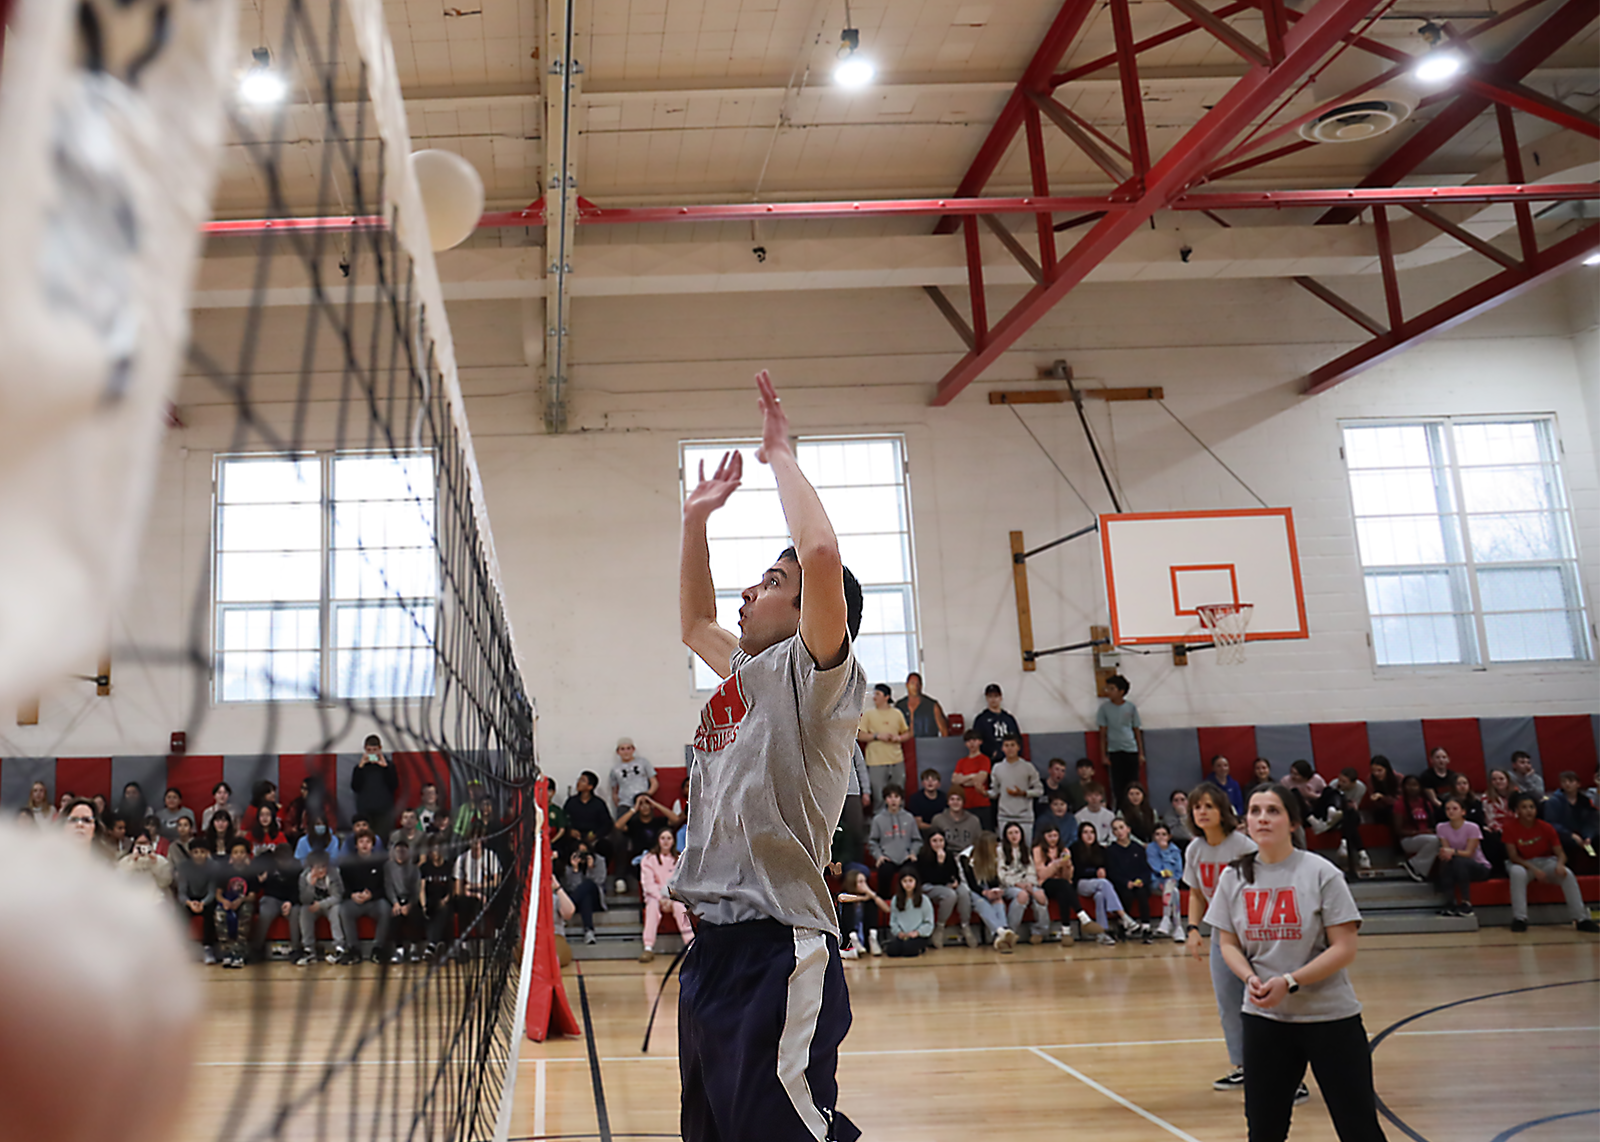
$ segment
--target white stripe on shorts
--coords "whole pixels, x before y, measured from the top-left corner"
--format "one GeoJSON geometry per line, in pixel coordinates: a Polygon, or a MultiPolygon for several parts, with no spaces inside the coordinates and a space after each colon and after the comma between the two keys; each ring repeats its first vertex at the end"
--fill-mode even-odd
{"type": "Polygon", "coordinates": [[[821,1008],[829,956],[825,935],[820,930],[796,927],[794,931],[795,963],[788,982],[786,1014],[777,1052],[777,1075],[798,1116],[814,1138],[820,1142],[828,1138],[828,1122],[813,1101],[806,1075],[809,1064],[809,1055],[821,1008]]]}

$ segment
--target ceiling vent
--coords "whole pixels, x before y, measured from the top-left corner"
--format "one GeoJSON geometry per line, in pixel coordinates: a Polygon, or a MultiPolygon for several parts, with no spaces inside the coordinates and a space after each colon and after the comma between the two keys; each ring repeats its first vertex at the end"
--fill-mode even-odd
{"type": "Polygon", "coordinates": [[[1333,108],[1302,125],[1299,132],[1306,140],[1319,143],[1349,143],[1367,141],[1392,130],[1412,114],[1413,104],[1390,93],[1375,92],[1370,95],[1333,108]]]}

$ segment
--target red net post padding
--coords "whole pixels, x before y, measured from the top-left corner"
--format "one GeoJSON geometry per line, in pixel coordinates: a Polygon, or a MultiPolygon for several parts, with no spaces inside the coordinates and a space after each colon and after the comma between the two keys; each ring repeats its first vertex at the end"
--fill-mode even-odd
{"type": "MultiPolygon", "coordinates": [[[[538,837],[538,850],[535,856],[537,876],[529,876],[530,891],[541,892],[535,932],[535,944],[525,1020],[526,1036],[533,1041],[542,1042],[551,1034],[577,1035],[581,1031],[565,995],[555,943],[552,870],[553,854],[548,824],[549,788],[542,779],[535,784],[535,798],[542,823],[538,837]]],[[[525,908],[533,902],[524,901],[525,908]]]]}

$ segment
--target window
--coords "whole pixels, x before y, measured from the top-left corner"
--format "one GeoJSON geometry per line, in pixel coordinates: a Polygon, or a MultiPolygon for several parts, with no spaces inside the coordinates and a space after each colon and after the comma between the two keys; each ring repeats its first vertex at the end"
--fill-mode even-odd
{"type": "Polygon", "coordinates": [[[1589,659],[1592,651],[1580,587],[1570,508],[1561,476],[1555,427],[1552,419],[1478,420],[1444,418],[1410,423],[1345,423],[1343,437],[1376,659],[1379,666],[1497,663],[1589,659]]]}
{"type": "MultiPolygon", "coordinates": [[[[902,437],[801,439],[796,450],[801,469],[816,488],[838,536],[844,562],[863,584],[864,614],[855,652],[870,681],[902,680],[919,662],[909,504],[902,437]]],[[[725,451],[737,449],[745,455],[742,486],[710,520],[708,534],[713,582],[717,585],[718,622],[737,633],[741,590],[756,582],[790,540],[771,469],[755,460],[756,441],[687,441],[681,447],[681,473],[684,495],[697,484],[700,463],[710,474],[725,451]]],[[[710,690],[719,683],[715,673],[691,653],[695,689],[710,690]]]]}
{"type": "Polygon", "coordinates": [[[428,455],[323,455],[307,456],[257,455],[219,457],[216,476],[214,686],[218,702],[430,696],[434,691],[433,652],[437,591],[433,460],[428,455]]]}

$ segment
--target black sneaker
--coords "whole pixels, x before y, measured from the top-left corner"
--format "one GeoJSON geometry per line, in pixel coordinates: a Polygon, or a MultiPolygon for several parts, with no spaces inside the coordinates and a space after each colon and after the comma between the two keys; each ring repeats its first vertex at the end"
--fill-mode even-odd
{"type": "Polygon", "coordinates": [[[1600,932],[1600,924],[1591,918],[1587,918],[1575,922],[1575,929],[1580,932],[1591,933],[1595,933],[1600,932]]]}
{"type": "Polygon", "coordinates": [[[1306,1085],[1303,1081],[1299,1085],[1294,1097],[1294,1105],[1299,1106],[1309,1101],[1310,1097],[1310,1093],[1306,1085]]]}
{"type": "Polygon", "coordinates": [[[303,967],[310,965],[316,961],[316,957],[314,953],[308,951],[302,953],[294,960],[295,966],[303,967]]]}
{"type": "Polygon", "coordinates": [[[1528,923],[1525,919],[1514,919],[1511,921],[1510,930],[1514,933],[1523,933],[1527,931],[1528,923]]]}
{"type": "Polygon", "coordinates": [[[1454,906],[1448,906],[1438,911],[1437,916],[1444,918],[1457,918],[1461,916],[1460,910],[1454,906]]]}
{"type": "Polygon", "coordinates": [[[1213,1082],[1213,1089],[1219,1091],[1242,1090],[1244,1085],[1244,1073],[1242,1067],[1236,1067],[1228,1074],[1218,1079],[1213,1082]]]}

